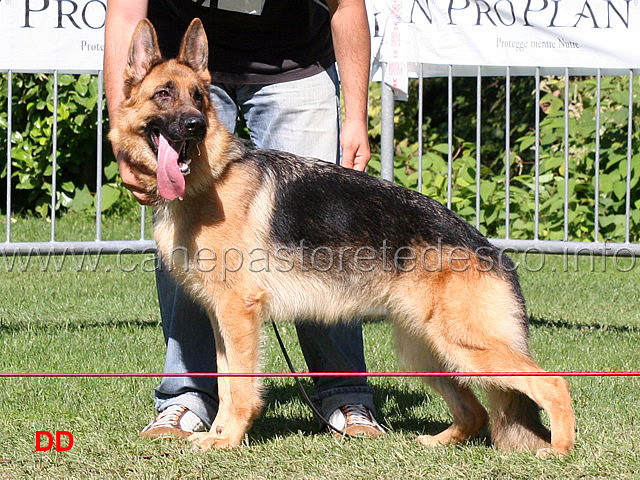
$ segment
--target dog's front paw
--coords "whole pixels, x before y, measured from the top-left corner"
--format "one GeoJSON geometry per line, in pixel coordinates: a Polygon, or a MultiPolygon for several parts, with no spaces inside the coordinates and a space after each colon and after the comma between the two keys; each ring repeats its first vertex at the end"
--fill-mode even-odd
{"type": "Polygon", "coordinates": [[[563,458],[568,454],[568,450],[564,452],[559,451],[552,447],[542,448],[536,451],[536,457],[540,459],[553,458],[563,458]]]}
{"type": "Polygon", "coordinates": [[[239,442],[233,442],[227,437],[222,437],[210,432],[205,432],[201,433],[194,433],[186,439],[192,442],[194,449],[202,451],[206,451],[212,448],[231,448],[239,446],[239,442]]]}

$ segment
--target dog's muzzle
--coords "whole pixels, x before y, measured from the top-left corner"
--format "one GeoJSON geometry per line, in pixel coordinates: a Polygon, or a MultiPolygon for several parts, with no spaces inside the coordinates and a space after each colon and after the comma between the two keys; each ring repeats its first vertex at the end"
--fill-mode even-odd
{"type": "Polygon", "coordinates": [[[191,114],[181,116],[174,122],[169,122],[169,127],[164,131],[156,124],[149,127],[147,135],[150,146],[157,155],[158,162],[157,173],[158,190],[161,196],[167,200],[182,199],[185,193],[186,185],[184,177],[190,173],[190,166],[191,160],[188,156],[190,146],[203,140],[206,132],[206,121],[201,114],[191,114]]]}

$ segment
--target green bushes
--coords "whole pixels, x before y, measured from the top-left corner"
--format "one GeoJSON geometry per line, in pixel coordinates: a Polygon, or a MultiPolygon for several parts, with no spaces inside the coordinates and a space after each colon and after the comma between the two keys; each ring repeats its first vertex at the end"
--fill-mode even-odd
{"type": "MultiPolygon", "coordinates": [[[[599,203],[599,236],[594,239],[596,184],[596,80],[592,78],[574,79],[569,85],[569,194],[568,239],[573,240],[625,241],[625,233],[628,111],[628,77],[602,77],[601,93],[600,156],[598,197],[599,203]]],[[[564,77],[546,77],[541,83],[541,105],[535,105],[535,85],[533,77],[511,78],[510,169],[510,238],[533,238],[535,207],[535,112],[540,107],[539,239],[560,240],[564,238],[565,159],[564,136],[564,77]]],[[[481,204],[480,221],[481,231],[491,237],[504,237],[506,229],[505,132],[505,79],[484,79],[482,89],[481,204]]],[[[454,81],[452,209],[472,223],[476,222],[476,78],[454,81]]],[[[447,203],[447,87],[445,79],[425,80],[424,95],[423,193],[447,203]]],[[[418,186],[417,99],[417,80],[411,84],[411,100],[408,104],[398,103],[395,108],[396,144],[394,165],[396,182],[414,190],[418,186]]],[[[634,91],[630,206],[631,210],[630,241],[637,241],[640,233],[640,193],[637,187],[640,163],[640,98],[634,91]]],[[[370,135],[374,149],[379,145],[379,86],[374,86],[370,135]]],[[[372,169],[379,172],[379,149],[374,151],[372,169]]]]}
{"type": "MultiPolygon", "coordinates": [[[[14,74],[12,80],[12,129],[11,144],[13,202],[12,211],[18,213],[30,213],[44,216],[48,215],[51,203],[53,145],[52,136],[54,125],[53,110],[54,74],[14,74]]],[[[96,135],[98,108],[98,78],[90,75],[58,75],[57,145],[57,185],[56,208],[80,211],[95,209],[96,169],[97,144],[96,135]]],[[[109,144],[104,138],[102,144],[105,168],[102,173],[102,211],[117,211],[134,205],[120,186],[116,163],[109,144]]],[[[0,142],[1,186],[3,194],[6,187],[6,145],[8,76],[3,73],[0,77],[0,131],[2,135],[0,142]]]]}
{"type": "MultiPolygon", "coordinates": [[[[510,124],[510,237],[515,238],[533,238],[535,206],[535,113],[540,108],[539,238],[556,240],[564,238],[565,149],[564,144],[564,77],[546,77],[542,80],[540,105],[535,104],[535,83],[532,77],[513,77],[511,81],[510,124]]],[[[11,158],[12,162],[13,211],[47,216],[50,209],[53,112],[53,75],[13,74],[11,158]]],[[[62,210],[95,210],[97,97],[98,91],[97,78],[89,75],[59,75],[57,205],[62,210]]],[[[628,77],[602,77],[601,102],[598,240],[623,241],[625,229],[628,107],[628,77]]],[[[569,213],[568,236],[570,240],[594,240],[596,185],[595,142],[596,79],[586,77],[571,80],[569,91],[569,213]]],[[[491,237],[503,237],[506,231],[505,128],[505,78],[485,78],[482,84],[481,208],[479,220],[482,232],[491,237]]],[[[452,209],[472,223],[476,222],[476,78],[456,78],[453,89],[452,209]]],[[[423,193],[447,203],[447,79],[425,79],[423,94],[424,119],[423,132],[423,193]]],[[[396,145],[394,165],[396,182],[414,190],[418,184],[417,80],[411,82],[410,102],[395,104],[396,145]]],[[[103,138],[102,211],[116,213],[133,207],[136,203],[121,185],[109,143],[103,138]]],[[[631,241],[638,241],[640,219],[640,194],[637,187],[640,164],[640,116],[636,113],[633,118],[631,194],[631,241]]],[[[380,167],[380,84],[371,84],[370,136],[373,153],[370,171],[376,175],[380,167]]],[[[7,74],[0,76],[0,161],[2,178],[6,177],[7,74]]],[[[634,93],[634,112],[640,111],[640,98],[634,93]]],[[[0,183],[1,194],[5,188],[5,180],[0,183]]],[[[104,132],[109,128],[105,119],[104,132]]]]}

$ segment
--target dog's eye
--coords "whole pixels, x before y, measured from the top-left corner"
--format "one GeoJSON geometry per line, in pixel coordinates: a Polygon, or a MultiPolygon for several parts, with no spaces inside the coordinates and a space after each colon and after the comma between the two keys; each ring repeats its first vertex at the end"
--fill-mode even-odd
{"type": "Polygon", "coordinates": [[[203,99],[203,95],[200,89],[198,88],[196,88],[194,92],[193,97],[194,101],[198,103],[201,103],[203,99]]]}
{"type": "Polygon", "coordinates": [[[168,90],[163,89],[156,91],[153,95],[153,99],[166,98],[170,97],[170,94],[168,90]]]}

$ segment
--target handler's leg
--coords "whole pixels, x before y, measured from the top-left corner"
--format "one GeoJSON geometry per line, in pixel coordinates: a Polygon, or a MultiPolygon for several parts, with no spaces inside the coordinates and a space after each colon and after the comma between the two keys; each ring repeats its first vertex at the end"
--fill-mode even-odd
{"type": "MultiPolygon", "coordinates": [[[[252,140],[257,147],[281,150],[301,156],[308,156],[335,163],[339,158],[339,135],[340,117],[338,84],[335,69],[305,79],[269,85],[246,85],[238,89],[238,102],[241,106],[252,140]]],[[[301,346],[310,371],[366,372],[361,322],[355,320],[354,323],[328,326],[298,322],[296,326],[301,346]]],[[[356,421],[365,422],[367,426],[354,433],[368,433],[373,436],[383,432],[373,417],[373,389],[369,387],[365,377],[323,377],[315,380],[316,401],[326,419],[335,414],[340,428],[346,428],[356,421]],[[347,405],[360,407],[355,412],[351,410],[342,412],[339,408],[347,405]]]]}
{"type": "MultiPolygon", "coordinates": [[[[156,273],[156,281],[164,335],[167,348],[164,369],[164,373],[183,373],[216,372],[215,345],[213,333],[208,315],[176,284],[168,271],[161,266],[156,273]]],[[[146,438],[153,438],[167,434],[180,437],[185,437],[196,431],[203,431],[208,429],[216,415],[218,407],[217,381],[215,377],[164,377],[155,391],[155,404],[159,414],[140,434],[146,438]]]]}

